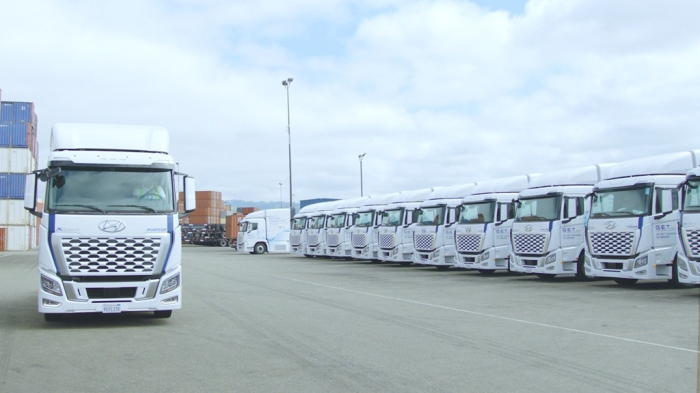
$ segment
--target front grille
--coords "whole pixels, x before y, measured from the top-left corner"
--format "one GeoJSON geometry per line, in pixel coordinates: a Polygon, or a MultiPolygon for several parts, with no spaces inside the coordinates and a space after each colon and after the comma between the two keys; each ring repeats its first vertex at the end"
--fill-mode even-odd
{"type": "Polygon", "coordinates": [[[430,251],[434,249],[434,244],[435,236],[432,234],[416,234],[414,238],[414,246],[416,250],[430,251]]]}
{"type": "Polygon", "coordinates": [[[378,238],[379,247],[382,249],[392,249],[394,246],[394,234],[379,234],[379,240],[378,238]]]}
{"type": "Polygon", "coordinates": [[[591,246],[591,250],[594,255],[630,256],[633,252],[632,248],[634,241],[634,232],[592,232],[588,234],[591,246]]]}
{"type": "Polygon", "coordinates": [[[133,287],[125,287],[123,288],[87,288],[87,294],[89,299],[119,299],[134,298],[136,293],[137,288],[133,287]]]}
{"type": "Polygon", "coordinates": [[[700,230],[684,230],[685,233],[686,245],[690,255],[688,256],[695,258],[700,257],[700,230]]]}
{"type": "Polygon", "coordinates": [[[319,237],[318,234],[309,234],[307,237],[307,241],[309,246],[314,246],[318,245],[319,241],[319,237]]]}
{"type": "Polygon", "coordinates": [[[544,254],[547,237],[547,235],[543,234],[515,234],[513,237],[514,248],[515,248],[514,252],[518,254],[544,254]]]}
{"type": "Polygon", "coordinates": [[[358,234],[352,233],[351,238],[352,246],[356,248],[364,248],[366,245],[366,234],[358,234]]]}
{"type": "Polygon", "coordinates": [[[61,244],[67,267],[71,274],[90,275],[99,275],[107,273],[128,274],[153,274],[161,244],[160,238],[92,238],[62,238],[61,244]]]}
{"type": "Polygon", "coordinates": [[[333,247],[335,247],[339,245],[339,235],[337,234],[328,234],[327,236],[327,240],[328,246],[333,247]]]}
{"type": "Polygon", "coordinates": [[[482,236],[475,234],[457,234],[457,250],[460,252],[477,252],[481,251],[481,240],[482,236]]]}
{"type": "Polygon", "coordinates": [[[294,234],[290,235],[290,244],[293,246],[299,246],[301,243],[301,235],[297,234],[294,234]]]}

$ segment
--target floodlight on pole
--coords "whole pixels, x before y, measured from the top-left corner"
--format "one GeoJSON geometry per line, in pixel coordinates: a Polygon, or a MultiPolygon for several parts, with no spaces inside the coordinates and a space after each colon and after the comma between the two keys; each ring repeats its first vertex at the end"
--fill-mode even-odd
{"type": "Polygon", "coordinates": [[[362,163],[363,159],[366,154],[367,153],[364,153],[358,156],[358,157],[360,164],[360,171],[361,189],[361,198],[363,195],[363,178],[362,163]]]}
{"type": "Polygon", "coordinates": [[[288,124],[287,128],[288,138],[289,166],[289,189],[290,211],[290,222],[293,220],[294,212],[292,188],[292,169],[291,146],[291,136],[290,117],[289,94],[289,88],[292,82],[293,82],[293,78],[288,78],[282,81],[282,85],[286,88],[287,102],[287,106],[288,124]]]}

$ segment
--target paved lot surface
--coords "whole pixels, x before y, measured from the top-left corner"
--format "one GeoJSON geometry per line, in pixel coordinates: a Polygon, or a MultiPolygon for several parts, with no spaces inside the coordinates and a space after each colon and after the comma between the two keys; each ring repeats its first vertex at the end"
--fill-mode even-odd
{"type": "Polygon", "coordinates": [[[167,320],[153,319],[150,314],[76,315],[48,324],[36,310],[36,252],[0,253],[0,392],[438,392],[697,392],[699,288],[672,289],[665,283],[643,283],[628,289],[609,281],[579,282],[565,277],[546,282],[533,276],[507,274],[481,275],[475,272],[298,257],[286,255],[250,255],[229,249],[189,246],[184,248],[184,307],[167,320]]]}

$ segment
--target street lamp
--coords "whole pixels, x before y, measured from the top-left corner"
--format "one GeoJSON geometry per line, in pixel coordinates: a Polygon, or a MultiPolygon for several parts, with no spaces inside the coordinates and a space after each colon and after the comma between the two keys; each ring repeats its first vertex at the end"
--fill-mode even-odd
{"type": "Polygon", "coordinates": [[[279,183],[280,189],[280,208],[283,208],[283,204],[282,187],[282,183],[279,183]]]}
{"type": "Polygon", "coordinates": [[[363,159],[366,154],[367,153],[364,153],[358,156],[358,157],[360,164],[360,171],[361,189],[361,198],[363,195],[363,180],[362,167],[362,163],[363,159]]]}
{"type": "Polygon", "coordinates": [[[282,85],[286,88],[287,102],[288,125],[287,129],[288,135],[289,163],[289,188],[290,210],[290,223],[293,219],[294,211],[292,196],[292,171],[291,148],[291,131],[290,127],[289,92],[289,87],[293,80],[293,78],[288,78],[282,81],[282,85]]]}

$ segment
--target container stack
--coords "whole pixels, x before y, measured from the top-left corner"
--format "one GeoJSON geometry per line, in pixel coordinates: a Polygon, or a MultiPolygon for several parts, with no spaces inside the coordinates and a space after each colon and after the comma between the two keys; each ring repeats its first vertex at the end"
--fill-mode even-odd
{"type": "Polygon", "coordinates": [[[37,166],[38,145],[37,138],[37,119],[34,109],[34,104],[30,102],[5,102],[0,100],[0,251],[20,251],[35,248],[37,244],[37,222],[36,217],[28,213],[24,208],[24,197],[26,174],[36,170],[37,166]]]}
{"type": "MultiPolygon", "coordinates": [[[[221,192],[213,191],[196,191],[196,209],[180,222],[183,224],[221,224],[225,223],[225,217],[222,223],[222,214],[225,210],[221,192]]],[[[179,205],[181,205],[183,198],[182,193],[179,194],[179,205]]],[[[179,206],[180,211],[184,211],[183,207],[179,206]]]]}

